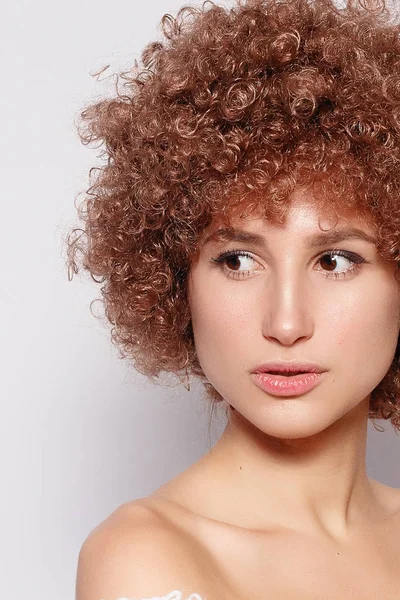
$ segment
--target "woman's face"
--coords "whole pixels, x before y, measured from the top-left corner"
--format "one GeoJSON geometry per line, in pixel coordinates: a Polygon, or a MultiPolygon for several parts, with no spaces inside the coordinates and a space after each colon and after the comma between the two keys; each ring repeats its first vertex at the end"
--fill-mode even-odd
{"type": "Polygon", "coordinates": [[[202,245],[199,258],[191,267],[188,291],[196,349],[199,361],[208,380],[230,405],[261,430],[275,437],[299,438],[318,433],[339,419],[362,401],[368,402],[370,393],[381,381],[389,369],[394,356],[399,332],[400,304],[399,288],[394,276],[394,265],[384,262],[374,244],[364,239],[344,236],[343,241],[331,241],[328,236],[345,228],[356,228],[373,237],[373,224],[363,221],[358,214],[348,214],[337,222],[325,214],[318,214],[311,193],[299,189],[294,193],[285,225],[274,225],[260,218],[243,218],[232,223],[236,228],[261,237],[257,240],[207,241],[202,245]],[[273,361],[305,361],[318,364],[324,371],[317,386],[306,392],[291,396],[277,396],[259,387],[253,373],[260,364],[273,361]],[[231,256],[220,257],[229,251],[231,256]]]}

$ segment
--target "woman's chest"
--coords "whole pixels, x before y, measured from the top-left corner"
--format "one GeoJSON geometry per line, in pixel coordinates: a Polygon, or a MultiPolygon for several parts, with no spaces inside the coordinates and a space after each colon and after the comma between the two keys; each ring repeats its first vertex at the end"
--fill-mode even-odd
{"type": "Polygon", "coordinates": [[[251,543],[246,536],[239,536],[234,540],[216,538],[210,543],[214,557],[212,578],[210,572],[210,580],[218,582],[216,588],[208,591],[207,600],[288,600],[353,600],[400,600],[400,527],[396,527],[378,532],[369,532],[349,544],[338,546],[330,542],[308,536],[286,533],[275,534],[251,543]]]}

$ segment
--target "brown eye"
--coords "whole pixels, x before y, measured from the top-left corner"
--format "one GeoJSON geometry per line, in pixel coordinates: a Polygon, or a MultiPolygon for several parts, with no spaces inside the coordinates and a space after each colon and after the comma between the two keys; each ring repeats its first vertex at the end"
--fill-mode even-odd
{"type": "Polygon", "coordinates": [[[323,267],[324,275],[327,277],[343,278],[357,270],[361,265],[367,261],[364,258],[354,253],[342,250],[333,250],[322,254],[318,260],[323,267]],[[350,267],[348,268],[345,263],[340,271],[335,271],[336,268],[341,266],[341,260],[341,259],[350,263],[350,267]]]}
{"type": "Polygon", "coordinates": [[[253,266],[256,261],[254,257],[250,253],[240,250],[231,250],[221,254],[216,258],[212,258],[212,262],[223,269],[227,276],[229,276],[235,279],[243,278],[248,276],[254,272],[253,266]]]}
{"type": "Polygon", "coordinates": [[[225,260],[226,265],[233,270],[238,270],[240,267],[240,259],[238,255],[234,255],[232,256],[228,256],[225,260]]]}
{"type": "Polygon", "coordinates": [[[327,270],[332,271],[336,268],[337,264],[337,260],[332,257],[335,255],[327,254],[320,258],[321,264],[325,262],[324,266],[327,270]]]}

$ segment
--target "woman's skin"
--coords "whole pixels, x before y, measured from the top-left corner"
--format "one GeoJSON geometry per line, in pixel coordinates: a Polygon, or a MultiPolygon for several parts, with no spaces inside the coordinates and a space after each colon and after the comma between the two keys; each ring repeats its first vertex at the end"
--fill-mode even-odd
{"type": "MultiPolygon", "coordinates": [[[[197,355],[207,378],[233,408],[225,432],[207,455],[148,497],[157,502],[165,501],[164,509],[179,522],[183,514],[199,515],[221,524],[221,541],[227,526],[256,543],[277,531],[285,541],[282,560],[278,563],[275,598],[311,598],[313,586],[319,587],[321,574],[308,580],[308,593],[291,596],[284,592],[283,565],[290,565],[290,577],[303,554],[327,561],[324,575],[334,591],[335,567],[330,561],[342,552],[343,564],[361,564],[364,582],[375,598],[370,578],[380,590],[380,598],[393,598],[394,589],[400,599],[400,561],[392,562],[400,553],[400,491],[369,479],[366,470],[366,448],[369,396],[388,371],[396,349],[400,320],[400,295],[393,264],[385,263],[373,242],[349,238],[335,244],[321,241],[319,246],[312,246],[313,237],[346,227],[355,227],[374,237],[374,226],[349,212],[337,221],[316,211],[311,191],[296,189],[291,198],[291,207],[284,226],[273,225],[260,218],[242,219],[235,224],[238,228],[261,235],[265,244],[210,241],[202,247],[198,261],[192,265],[189,282],[189,298],[197,355]],[[254,384],[251,373],[260,363],[274,361],[311,361],[327,370],[319,386],[304,395],[287,398],[271,396],[254,384]],[[336,267],[325,254],[333,248],[357,254],[365,260],[357,269],[349,258],[335,255],[336,267]],[[238,249],[250,253],[253,258],[235,256],[223,266],[212,262],[221,252],[238,249]],[[389,572],[377,566],[376,552],[384,563],[394,568],[389,572]],[[250,273],[235,280],[240,271],[250,273]],[[289,559],[291,550],[296,554],[296,560],[289,559]],[[184,512],[173,512],[178,505],[184,512]]],[[[230,557],[228,578],[238,578],[232,589],[238,591],[240,578],[246,582],[244,550],[236,556],[234,539],[228,536],[223,552],[230,557]]],[[[346,576],[339,570],[338,581],[343,577],[343,586],[335,597],[360,598],[357,583],[352,597],[346,576]]],[[[255,594],[257,577],[263,590],[267,562],[252,571],[251,588],[255,594]]],[[[301,563],[297,574],[302,582],[306,567],[301,563]]],[[[279,556],[279,545],[275,538],[274,557],[279,556]]]]}
{"type": "Polygon", "coordinates": [[[374,226],[355,213],[341,214],[339,221],[318,212],[311,191],[297,189],[290,198],[290,208],[285,225],[274,225],[258,217],[238,219],[234,226],[261,236],[261,242],[211,240],[202,246],[199,256],[190,268],[188,294],[198,358],[207,378],[232,408],[225,431],[212,449],[193,465],[146,497],[126,504],[108,519],[80,559],[76,600],[115,600],[118,596],[137,597],[167,594],[173,589],[182,589],[184,598],[195,591],[205,600],[394,600],[400,596],[400,491],[370,479],[366,472],[366,448],[369,396],[388,371],[394,357],[400,326],[400,295],[393,264],[384,262],[373,242],[353,237],[334,243],[316,237],[347,227],[357,228],[374,239],[374,226]],[[251,372],[264,361],[296,361],[315,362],[326,371],[317,387],[301,396],[275,397],[256,387],[251,372]],[[251,255],[232,257],[223,264],[214,262],[221,253],[236,249],[251,255]],[[333,249],[358,255],[357,264],[343,256],[326,254],[333,249]],[[104,549],[111,548],[111,560],[104,549]]]}
{"type": "MultiPolygon", "coordinates": [[[[356,254],[365,259],[355,270],[349,258],[336,256],[337,266],[330,268],[325,253],[333,247],[325,242],[318,247],[309,246],[313,236],[323,233],[318,225],[318,215],[306,192],[296,191],[286,225],[277,227],[256,219],[237,226],[262,235],[265,247],[243,242],[209,243],[203,247],[200,259],[191,269],[189,297],[197,355],[207,378],[235,410],[225,431],[208,460],[209,476],[217,482],[224,497],[220,515],[221,519],[260,530],[270,526],[271,516],[276,524],[290,524],[293,528],[323,533],[339,541],[346,539],[362,520],[368,521],[376,507],[365,465],[369,395],[386,374],[393,360],[399,333],[400,296],[392,265],[383,262],[373,243],[359,239],[350,239],[337,243],[336,247],[356,254]],[[327,372],[320,384],[305,395],[287,398],[271,396],[254,384],[251,373],[260,363],[274,361],[307,361],[319,364],[327,372]],[[252,254],[254,258],[238,257],[223,268],[210,262],[221,252],[238,248],[252,254]],[[247,270],[251,273],[239,279],[228,277],[247,270]],[[347,277],[333,277],[341,271],[347,271],[347,277]],[[225,502],[232,493],[236,502],[225,502]],[[245,513],[237,508],[246,506],[245,513]]],[[[374,230],[355,218],[336,225],[335,229],[351,224],[374,236],[374,230]]],[[[321,225],[326,231],[330,222],[321,220],[321,225]]]]}

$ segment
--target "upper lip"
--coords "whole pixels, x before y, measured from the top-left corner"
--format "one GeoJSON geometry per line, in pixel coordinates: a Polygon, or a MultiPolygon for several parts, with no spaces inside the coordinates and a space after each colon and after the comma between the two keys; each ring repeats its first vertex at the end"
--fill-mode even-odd
{"type": "Polygon", "coordinates": [[[272,362],[264,363],[256,367],[253,371],[253,373],[259,373],[286,372],[308,372],[321,373],[326,370],[314,363],[306,362],[292,362],[294,361],[286,362],[280,361],[278,362],[272,362]]]}

